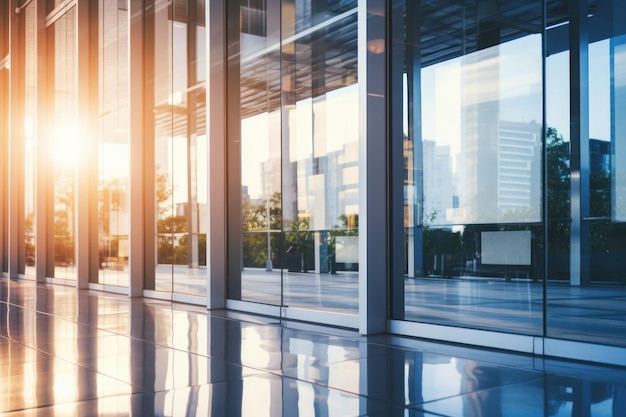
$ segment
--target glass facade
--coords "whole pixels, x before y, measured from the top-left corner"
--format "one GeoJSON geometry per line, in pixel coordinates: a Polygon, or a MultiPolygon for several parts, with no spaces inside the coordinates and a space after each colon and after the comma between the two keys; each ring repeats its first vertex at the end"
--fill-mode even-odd
{"type": "Polygon", "coordinates": [[[154,282],[146,282],[146,289],[202,296],[206,294],[206,224],[205,220],[207,193],[206,79],[206,35],[204,1],[167,1],[157,0],[146,6],[148,27],[146,37],[150,69],[146,77],[147,97],[153,109],[147,134],[152,135],[153,146],[156,247],[156,269],[154,282]]]}
{"type": "Polygon", "coordinates": [[[351,313],[358,312],[358,275],[359,159],[357,41],[357,1],[308,2],[304,1],[244,2],[229,9],[232,22],[240,15],[240,32],[229,40],[229,67],[238,69],[240,136],[229,136],[229,158],[237,172],[228,172],[238,182],[231,181],[232,203],[241,213],[241,219],[235,219],[228,234],[233,248],[239,246],[240,250],[229,253],[231,265],[240,263],[244,268],[230,272],[229,297],[233,299],[275,305],[351,313]]]}
{"type": "Polygon", "coordinates": [[[76,226],[77,222],[76,201],[76,166],[86,139],[81,132],[78,120],[76,73],[77,69],[76,26],[76,10],[74,6],[48,28],[48,51],[53,71],[51,78],[51,118],[53,126],[47,140],[51,141],[53,152],[53,176],[54,214],[53,218],[54,252],[54,278],[69,280],[76,280],[76,226]]]}
{"type": "Polygon", "coordinates": [[[130,120],[129,107],[129,52],[128,48],[129,38],[128,7],[125,2],[113,2],[101,0],[98,5],[98,179],[98,221],[99,267],[98,282],[102,284],[127,287],[129,283],[129,203],[130,157],[129,152],[129,124],[130,120]]]}
{"type": "Polygon", "coordinates": [[[363,333],[389,332],[554,355],[581,351],[587,346],[616,349],[625,358],[626,277],[620,261],[626,253],[626,22],[626,4],[620,0],[465,0],[459,1],[357,0],[149,0],[140,4],[126,0],[93,2],[34,0],[18,13],[3,4],[0,8],[0,259],[3,276],[168,299],[360,329],[363,333]]]}
{"type": "Polygon", "coordinates": [[[527,1],[515,7],[508,1],[490,2],[491,8],[484,10],[481,2],[467,1],[447,8],[437,2],[427,5],[406,1],[406,15],[403,137],[405,158],[405,254],[404,317],[409,320],[536,334],[542,333],[542,278],[545,255],[542,251],[542,41],[541,28],[542,6],[540,1],[527,1]]]}
{"type": "Polygon", "coordinates": [[[36,70],[37,64],[37,18],[35,5],[29,5],[25,11],[26,26],[24,35],[25,39],[25,92],[24,133],[24,273],[26,279],[35,279],[35,246],[36,240],[35,229],[36,177],[37,127],[37,74],[36,70]]]}
{"type": "Polygon", "coordinates": [[[548,47],[546,63],[548,79],[546,147],[551,163],[548,167],[548,205],[549,209],[548,228],[549,243],[554,247],[547,253],[552,260],[546,295],[547,299],[546,329],[549,337],[626,346],[626,339],[617,336],[624,324],[624,308],[621,300],[626,294],[625,275],[620,266],[626,247],[626,231],[623,214],[624,186],[623,166],[626,135],[623,126],[624,103],[626,99],[624,84],[626,69],[625,50],[626,26],[619,16],[626,11],[625,5],[620,0],[586,4],[577,16],[559,16],[556,10],[550,14],[546,34],[548,47]],[[566,28],[570,29],[569,40],[562,35],[566,28]],[[569,98],[570,109],[564,106],[569,98]],[[561,91],[570,91],[569,97],[561,91]],[[571,217],[571,223],[562,221],[571,217]]]}
{"type": "Polygon", "coordinates": [[[623,324],[624,273],[617,266],[623,253],[625,232],[620,214],[620,142],[624,141],[620,126],[621,80],[624,60],[620,60],[620,41],[625,35],[622,21],[614,17],[623,7],[620,1],[586,4],[577,10],[575,2],[539,1],[462,2],[453,6],[444,1],[425,4],[408,1],[402,5],[405,22],[403,61],[403,127],[405,242],[404,310],[396,315],[404,320],[533,335],[626,346],[626,340],[614,337],[623,324]]]}

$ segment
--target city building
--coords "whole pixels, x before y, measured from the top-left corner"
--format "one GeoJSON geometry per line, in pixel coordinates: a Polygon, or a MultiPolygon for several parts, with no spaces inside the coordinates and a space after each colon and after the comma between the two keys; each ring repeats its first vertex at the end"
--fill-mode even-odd
{"type": "Polygon", "coordinates": [[[409,336],[537,355],[626,366],[626,21],[626,2],[619,0],[7,0],[0,4],[0,260],[2,279],[74,287],[127,297],[188,303],[212,311],[223,310],[354,330],[363,335],[409,336]]]}

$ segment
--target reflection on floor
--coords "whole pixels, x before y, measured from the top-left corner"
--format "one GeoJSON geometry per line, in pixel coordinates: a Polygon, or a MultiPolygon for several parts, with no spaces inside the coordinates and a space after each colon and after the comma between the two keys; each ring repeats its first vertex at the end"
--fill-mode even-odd
{"type": "Polygon", "coordinates": [[[435,343],[387,335],[364,337],[347,330],[285,322],[227,311],[208,312],[204,308],[146,299],[135,299],[91,291],[78,291],[72,288],[0,279],[0,414],[7,416],[247,416],[580,416],[626,417],[626,368],[602,367],[435,343]]]}

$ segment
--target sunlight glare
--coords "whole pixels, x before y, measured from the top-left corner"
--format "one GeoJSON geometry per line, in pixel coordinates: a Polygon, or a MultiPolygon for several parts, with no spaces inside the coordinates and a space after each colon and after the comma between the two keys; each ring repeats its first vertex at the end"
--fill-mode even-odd
{"type": "Polygon", "coordinates": [[[54,152],[55,160],[60,164],[66,166],[71,166],[77,163],[82,154],[83,143],[83,139],[79,133],[79,129],[74,126],[65,125],[57,128],[54,137],[54,152]]]}

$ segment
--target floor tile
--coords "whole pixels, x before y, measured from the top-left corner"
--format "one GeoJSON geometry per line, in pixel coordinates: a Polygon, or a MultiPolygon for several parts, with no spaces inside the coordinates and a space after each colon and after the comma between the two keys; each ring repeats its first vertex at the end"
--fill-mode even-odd
{"type": "Polygon", "coordinates": [[[224,311],[214,312],[159,300],[128,299],[117,295],[52,286],[0,280],[0,414],[10,416],[195,416],[206,415],[230,417],[266,416],[295,417],[316,416],[356,417],[529,416],[560,417],[576,415],[626,417],[626,369],[550,359],[386,335],[366,337],[349,330],[307,325],[224,311]]]}

